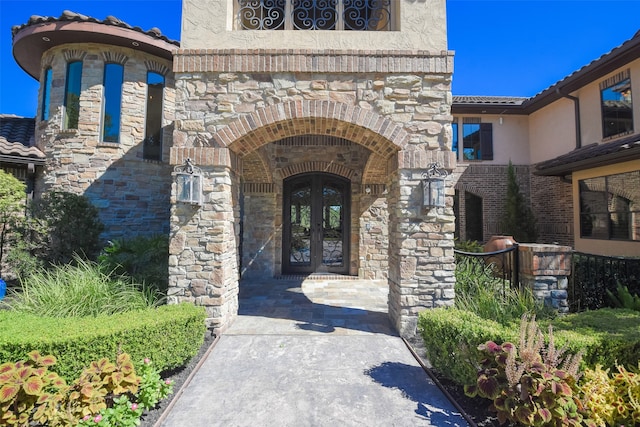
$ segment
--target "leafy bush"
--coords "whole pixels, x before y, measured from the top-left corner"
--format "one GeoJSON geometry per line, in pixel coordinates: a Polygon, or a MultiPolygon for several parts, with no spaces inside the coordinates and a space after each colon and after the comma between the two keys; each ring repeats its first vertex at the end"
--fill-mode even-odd
{"type": "Polygon", "coordinates": [[[150,290],[131,283],[129,280],[104,273],[98,264],[83,260],[76,255],[75,264],[68,264],[54,267],[48,270],[42,269],[25,278],[21,278],[21,291],[12,291],[9,305],[13,310],[35,314],[47,317],[76,317],[106,315],[141,309],[157,305],[160,296],[150,290]]]}
{"type": "Polygon", "coordinates": [[[517,242],[535,242],[537,238],[536,219],[527,201],[521,192],[518,184],[514,166],[510,159],[507,171],[507,193],[501,222],[502,228],[504,234],[512,235],[517,242]]]}
{"type": "Polygon", "coordinates": [[[45,194],[41,199],[32,201],[29,211],[30,218],[23,232],[25,238],[29,243],[29,252],[46,263],[53,264],[65,264],[73,260],[74,254],[79,254],[88,259],[95,259],[101,249],[100,235],[104,229],[104,225],[100,222],[97,209],[89,201],[86,197],[72,193],[55,191],[45,194]]]}
{"type": "Polygon", "coordinates": [[[461,241],[456,239],[455,244],[455,249],[460,251],[469,252],[480,253],[484,252],[483,246],[477,241],[473,240],[465,240],[461,241]]]}
{"type": "Polygon", "coordinates": [[[23,218],[24,209],[26,197],[25,189],[25,185],[12,175],[0,169],[0,277],[2,277],[2,270],[5,252],[6,247],[16,241],[16,227],[23,218]]]}
{"type": "Polygon", "coordinates": [[[151,366],[149,359],[144,360],[140,376],[136,373],[134,365],[127,353],[117,355],[116,362],[112,363],[106,358],[91,362],[70,386],[54,372],[48,369],[55,370],[56,359],[53,355],[43,356],[37,351],[31,351],[28,361],[8,362],[0,365],[0,418],[4,425],[15,425],[26,426],[35,424],[56,427],[73,425],[130,426],[139,425],[139,419],[144,409],[149,409],[171,392],[171,383],[162,381],[159,375],[151,366]]]}
{"type": "Polygon", "coordinates": [[[152,286],[165,295],[168,285],[168,253],[169,241],[167,235],[157,235],[152,237],[140,236],[126,240],[115,240],[105,247],[99,257],[99,262],[108,271],[112,271],[132,277],[135,282],[152,286]]]}
{"type": "Polygon", "coordinates": [[[610,379],[609,369],[605,370],[599,365],[594,369],[586,369],[580,388],[584,396],[585,405],[590,412],[592,418],[597,425],[602,427],[611,426],[640,425],[640,361],[638,367],[638,373],[630,372],[621,365],[616,366],[617,372],[610,379]]]}
{"type": "MultiPolygon", "coordinates": [[[[518,323],[503,325],[489,319],[484,319],[472,313],[452,308],[440,308],[422,311],[419,316],[418,326],[425,343],[427,355],[434,368],[450,379],[462,385],[476,381],[476,361],[481,359],[477,346],[488,341],[499,342],[517,342],[518,323]]],[[[640,312],[625,310],[603,309],[597,311],[572,314],[556,318],[553,322],[555,339],[572,353],[583,352],[583,362],[586,367],[594,367],[598,364],[607,367],[613,367],[618,364],[631,367],[636,365],[640,351],[640,312]]],[[[550,324],[549,319],[540,322],[544,327],[550,324]]]]}
{"type": "Polygon", "coordinates": [[[507,421],[525,426],[556,425],[579,425],[583,423],[595,425],[588,417],[587,412],[581,401],[576,383],[578,376],[580,355],[567,355],[564,349],[556,349],[551,327],[549,328],[548,345],[545,347],[545,339],[534,319],[523,316],[520,327],[519,347],[509,342],[499,345],[491,340],[477,347],[483,354],[477,378],[473,385],[465,385],[465,393],[471,397],[480,396],[491,400],[490,410],[496,413],[499,422],[503,424],[507,421]]]}
{"type": "Polygon", "coordinates": [[[181,366],[187,360],[195,355],[204,341],[206,312],[204,308],[186,303],[182,304],[167,305],[108,316],[76,318],[46,318],[24,313],[19,313],[9,310],[0,310],[0,360],[20,360],[25,358],[31,350],[37,350],[42,354],[50,354],[57,358],[56,372],[68,381],[78,377],[84,367],[88,366],[92,361],[112,357],[120,352],[127,352],[133,360],[142,360],[147,357],[153,360],[159,370],[166,370],[181,366]]]}

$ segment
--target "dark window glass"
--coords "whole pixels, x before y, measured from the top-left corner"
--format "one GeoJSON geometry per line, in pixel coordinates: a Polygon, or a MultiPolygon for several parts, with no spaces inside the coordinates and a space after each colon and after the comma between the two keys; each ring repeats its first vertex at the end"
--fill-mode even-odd
{"type": "Polygon", "coordinates": [[[580,199],[580,234],[582,238],[625,240],[640,241],[640,171],[626,173],[586,179],[579,181],[580,199]]]}
{"type": "Polygon", "coordinates": [[[458,135],[458,123],[454,122],[453,124],[452,122],[452,150],[456,155],[456,159],[459,160],[459,156],[458,135]]]}
{"type": "Polygon", "coordinates": [[[152,72],[148,72],[147,77],[147,97],[145,131],[145,137],[143,145],[143,158],[153,160],[162,160],[162,122],[163,100],[163,93],[165,82],[164,76],[158,73],[152,72]]]}
{"type": "Polygon", "coordinates": [[[65,97],[64,102],[65,112],[64,129],[77,129],[78,127],[81,88],[82,66],[82,61],[76,61],[74,62],[70,62],[67,66],[67,70],[65,90],[65,97]]]}
{"type": "Polygon", "coordinates": [[[121,64],[107,63],[104,68],[104,100],[103,123],[103,141],[117,143],[119,139],[121,112],[122,90],[124,68],[121,64]]]}
{"type": "Polygon", "coordinates": [[[603,137],[605,138],[633,132],[633,116],[631,90],[631,82],[628,78],[616,84],[601,90],[603,129],[603,137]]]}
{"type": "Polygon", "coordinates": [[[50,100],[52,84],[52,70],[49,66],[45,71],[44,75],[43,90],[41,110],[41,120],[45,121],[49,119],[50,113],[50,100]]]}
{"type": "Polygon", "coordinates": [[[480,147],[480,123],[463,123],[463,160],[479,160],[481,152],[480,147]]]}

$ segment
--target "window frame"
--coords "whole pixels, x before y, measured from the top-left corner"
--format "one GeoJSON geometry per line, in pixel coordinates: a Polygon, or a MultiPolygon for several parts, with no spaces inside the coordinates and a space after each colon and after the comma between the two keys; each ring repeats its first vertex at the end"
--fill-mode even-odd
{"type": "Polygon", "coordinates": [[[100,140],[105,143],[120,143],[122,111],[122,95],[124,80],[124,65],[116,62],[105,62],[103,69],[103,91],[101,121],[101,135],[100,140]],[[117,119],[117,124],[113,123],[110,127],[110,129],[116,128],[115,140],[107,140],[107,115],[111,116],[112,120],[117,119]],[[115,81],[111,81],[113,74],[107,72],[114,67],[119,67],[119,79],[115,81]],[[112,108],[115,108],[116,114],[111,114],[112,108]],[[115,83],[115,88],[110,86],[115,83]]]}
{"type": "Polygon", "coordinates": [[[458,119],[453,119],[459,129],[458,134],[458,148],[456,154],[456,160],[463,162],[489,161],[494,159],[493,142],[493,123],[489,122],[482,122],[479,117],[462,117],[462,122],[460,126],[458,119]],[[477,148],[474,148],[474,158],[467,158],[465,155],[465,126],[478,125],[477,131],[473,132],[472,134],[477,132],[478,137],[477,148]]]}
{"type": "Polygon", "coordinates": [[[65,82],[65,90],[63,106],[64,106],[64,110],[63,129],[70,130],[77,130],[79,125],[80,109],[80,100],[82,89],[83,59],[78,59],[67,62],[65,82]],[[74,95],[78,99],[70,99],[70,95],[74,95]],[[74,118],[70,115],[70,109],[75,116],[74,118]],[[76,107],[74,112],[71,108],[72,105],[76,107]],[[80,70],[74,70],[77,66],[80,70]]]}
{"type": "Polygon", "coordinates": [[[41,121],[45,121],[49,120],[50,114],[50,106],[53,75],[53,71],[51,65],[44,70],[43,76],[42,93],[41,108],[40,117],[41,121]]]}
{"type": "Polygon", "coordinates": [[[632,83],[630,73],[628,69],[607,79],[600,83],[600,100],[601,114],[602,136],[606,140],[634,133],[632,90],[632,83]],[[619,93],[616,99],[612,98],[612,93],[619,93]],[[629,103],[628,107],[623,106],[625,103],[629,103]],[[612,105],[607,105],[607,103],[612,103],[612,105]]]}
{"type": "Polygon", "coordinates": [[[640,242],[640,227],[635,228],[634,223],[640,215],[640,202],[624,197],[624,186],[610,183],[614,179],[624,180],[624,175],[629,174],[640,175],[640,170],[585,178],[578,180],[578,217],[579,235],[581,239],[590,240],[599,240],[629,242],[640,242]],[[615,236],[622,229],[613,225],[614,223],[626,223],[626,237],[615,236]],[[595,232],[593,231],[594,223],[600,225],[595,232]],[[618,208],[621,202],[626,209],[622,210],[618,208]],[[590,231],[586,233],[587,226],[591,227],[590,231]],[[595,211],[591,210],[596,207],[595,211]]]}
{"type": "Polygon", "coordinates": [[[158,71],[148,70],[146,81],[147,87],[145,105],[145,136],[143,142],[143,159],[148,160],[162,161],[163,135],[163,125],[164,99],[166,84],[166,76],[158,71]],[[155,84],[161,84],[160,89],[160,99],[159,103],[151,103],[153,94],[149,93],[152,86],[150,77],[153,75],[161,77],[161,81],[155,84]],[[157,135],[158,147],[152,150],[150,148],[153,143],[153,138],[157,135]],[[154,111],[158,113],[158,117],[150,117],[154,111]],[[150,106],[154,107],[152,112],[150,106]]]}

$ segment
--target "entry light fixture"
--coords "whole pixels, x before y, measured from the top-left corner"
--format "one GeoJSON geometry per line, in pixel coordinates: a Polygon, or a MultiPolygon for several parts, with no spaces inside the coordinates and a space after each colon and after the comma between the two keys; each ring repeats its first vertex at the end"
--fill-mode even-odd
{"type": "Polygon", "coordinates": [[[434,163],[430,165],[428,170],[424,172],[422,176],[423,196],[423,206],[426,208],[445,207],[445,182],[446,178],[449,174],[447,171],[439,167],[438,163],[434,163]]]}
{"type": "Polygon", "coordinates": [[[183,203],[201,206],[203,197],[202,194],[202,172],[200,168],[194,166],[190,158],[187,158],[184,165],[175,166],[174,170],[177,188],[177,201],[183,203]]]}

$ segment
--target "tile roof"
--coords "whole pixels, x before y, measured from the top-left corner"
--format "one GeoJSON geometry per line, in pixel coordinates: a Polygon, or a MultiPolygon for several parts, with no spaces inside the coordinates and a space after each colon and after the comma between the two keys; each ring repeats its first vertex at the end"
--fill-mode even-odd
{"type": "Polygon", "coordinates": [[[485,104],[494,105],[520,105],[528,98],[522,97],[516,97],[494,96],[453,96],[453,102],[459,104],[480,104],[487,105],[485,104]]]}
{"type": "Polygon", "coordinates": [[[146,31],[137,26],[132,26],[121,20],[111,15],[102,20],[68,10],[64,10],[60,17],[47,17],[35,15],[32,15],[27,23],[20,25],[12,26],[12,34],[13,36],[22,29],[29,26],[43,23],[63,21],[76,21],[94,23],[116,26],[136,31],[178,46],[180,45],[179,41],[168,39],[156,26],[146,31]]]}
{"type": "Polygon", "coordinates": [[[45,154],[34,146],[35,122],[35,118],[27,118],[10,115],[0,115],[0,158],[4,157],[5,160],[14,160],[18,162],[26,160],[33,161],[40,164],[45,158],[45,154]]]}
{"type": "Polygon", "coordinates": [[[566,175],[574,171],[596,167],[621,161],[626,161],[640,158],[640,134],[636,134],[610,142],[595,143],[576,149],[568,153],[546,161],[537,164],[534,173],[538,175],[559,176],[566,175]]]}

